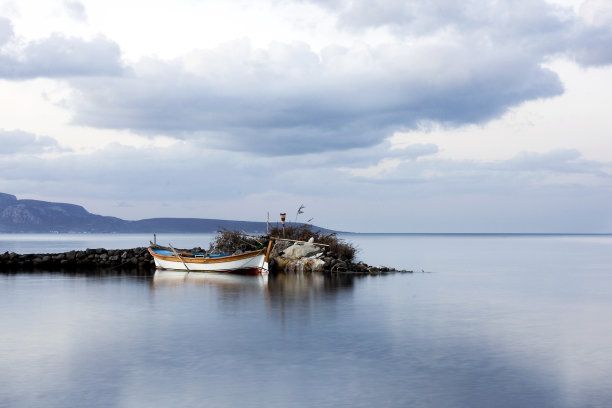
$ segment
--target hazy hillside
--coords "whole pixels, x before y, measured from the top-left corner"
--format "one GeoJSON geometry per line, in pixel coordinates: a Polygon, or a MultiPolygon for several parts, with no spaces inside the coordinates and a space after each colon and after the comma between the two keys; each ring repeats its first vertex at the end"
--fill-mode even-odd
{"type": "Polygon", "coordinates": [[[121,233],[135,233],[172,232],[199,233],[214,232],[221,228],[243,230],[254,232],[265,232],[266,226],[265,222],[256,222],[210,219],[182,218],[157,218],[129,221],[114,217],[103,216],[90,213],[82,206],[65,203],[58,203],[35,200],[20,200],[13,195],[0,193],[0,232],[9,233],[45,233],[49,232],[108,233],[112,232],[121,233]]]}

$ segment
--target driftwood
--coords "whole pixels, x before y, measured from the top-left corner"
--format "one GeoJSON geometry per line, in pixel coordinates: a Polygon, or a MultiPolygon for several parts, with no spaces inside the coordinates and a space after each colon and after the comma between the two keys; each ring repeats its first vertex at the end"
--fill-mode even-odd
{"type": "Polygon", "coordinates": [[[270,237],[271,240],[284,241],[300,243],[306,243],[318,246],[325,246],[329,247],[331,245],[327,244],[319,243],[305,241],[288,239],[284,238],[276,237],[270,237]]]}

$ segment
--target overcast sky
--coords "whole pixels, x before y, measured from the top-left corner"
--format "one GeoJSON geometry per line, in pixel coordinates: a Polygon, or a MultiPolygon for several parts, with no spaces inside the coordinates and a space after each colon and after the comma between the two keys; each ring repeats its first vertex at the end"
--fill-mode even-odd
{"type": "Polygon", "coordinates": [[[0,191],[26,198],[76,203],[95,213],[133,219],[156,217],[196,217],[265,221],[268,211],[273,221],[284,211],[292,221],[301,203],[307,207],[297,220],[346,231],[379,232],[612,232],[612,2],[605,0],[438,0],[434,1],[264,0],[260,1],[152,0],[0,0],[0,191]]]}

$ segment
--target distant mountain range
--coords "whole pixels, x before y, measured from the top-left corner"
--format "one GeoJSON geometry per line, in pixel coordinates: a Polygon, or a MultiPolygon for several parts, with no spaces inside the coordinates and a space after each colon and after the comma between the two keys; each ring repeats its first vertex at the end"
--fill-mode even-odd
{"type": "MultiPolygon", "coordinates": [[[[214,219],[188,218],[155,218],[131,221],[109,216],[103,216],[90,213],[82,206],[65,203],[58,203],[35,200],[19,199],[13,195],[0,193],[0,233],[47,233],[52,232],[69,233],[211,233],[224,228],[230,230],[244,230],[250,232],[266,232],[266,222],[256,222],[214,219]]],[[[314,227],[321,230],[325,229],[314,227]]]]}

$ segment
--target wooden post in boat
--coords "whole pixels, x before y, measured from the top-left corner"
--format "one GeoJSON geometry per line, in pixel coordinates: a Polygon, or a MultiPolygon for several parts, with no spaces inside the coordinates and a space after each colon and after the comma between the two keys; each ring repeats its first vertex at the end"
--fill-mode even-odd
{"type": "Polygon", "coordinates": [[[174,253],[183,264],[188,272],[190,272],[190,270],[184,261],[173,247],[171,244],[168,244],[170,248],[171,248],[174,253]]]}
{"type": "Polygon", "coordinates": [[[270,239],[266,253],[265,260],[263,261],[268,262],[269,260],[269,258],[272,246],[274,239],[270,239]]]}

